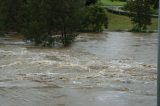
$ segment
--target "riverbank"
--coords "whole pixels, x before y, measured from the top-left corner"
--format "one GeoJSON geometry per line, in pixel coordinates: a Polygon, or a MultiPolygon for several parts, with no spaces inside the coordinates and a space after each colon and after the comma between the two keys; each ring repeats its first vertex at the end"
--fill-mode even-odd
{"type": "MultiPolygon", "coordinates": [[[[112,2],[111,0],[101,0],[102,6],[102,7],[106,9],[108,15],[109,21],[108,19],[109,24],[108,27],[108,31],[127,31],[127,32],[133,28],[133,23],[132,23],[130,18],[129,17],[124,15],[124,14],[113,14],[112,11],[108,11],[106,8],[110,8],[110,6],[112,10],[112,6],[113,6],[116,12],[117,13],[119,11],[118,8],[123,6],[127,3],[125,2],[116,1],[112,2]]],[[[153,15],[152,17],[153,17],[151,21],[151,25],[149,27],[148,25],[148,30],[145,32],[157,32],[158,26],[158,19],[154,17],[158,17],[153,15]]]]}
{"type": "MultiPolygon", "coordinates": [[[[108,29],[110,31],[129,31],[133,26],[133,25],[130,18],[127,16],[121,15],[113,14],[109,12],[107,12],[109,21],[107,22],[109,22],[108,29]]],[[[148,25],[148,32],[157,32],[158,24],[158,19],[156,18],[152,18],[152,23],[149,27],[148,25]]]]}

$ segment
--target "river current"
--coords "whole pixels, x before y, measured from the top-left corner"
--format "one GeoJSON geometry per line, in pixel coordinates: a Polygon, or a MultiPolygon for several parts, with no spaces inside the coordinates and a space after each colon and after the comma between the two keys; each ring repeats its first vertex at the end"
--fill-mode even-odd
{"type": "Polygon", "coordinates": [[[157,78],[157,60],[157,33],[140,33],[118,32],[105,32],[99,34],[91,33],[84,33],[79,35],[71,46],[66,48],[48,48],[36,47],[25,43],[23,40],[8,36],[0,38],[0,106],[156,106],[156,96],[157,86],[156,82],[157,78]]]}

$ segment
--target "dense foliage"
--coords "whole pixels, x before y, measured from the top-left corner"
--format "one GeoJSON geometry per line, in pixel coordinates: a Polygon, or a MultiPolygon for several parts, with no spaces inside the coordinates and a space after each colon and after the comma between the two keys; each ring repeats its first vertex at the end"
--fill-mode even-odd
{"type": "Polygon", "coordinates": [[[85,9],[84,17],[82,25],[82,30],[86,31],[95,32],[101,32],[103,29],[108,27],[108,18],[106,13],[105,10],[97,5],[93,5],[89,6],[86,8],[85,9]]]}
{"type": "Polygon", "coordinates": [[[116,1],[125,2],[128,0],[111,0],[112,2],[116,1]]]}
{"type": "Polygon", "coordinates": [[[88,6],[92,4],[96,4],[98,0],[86,0],[86,6],[88,6]]]}
{"type": "Polygon", "coordinates": [[[151,7],[150,2],[150,0],[130,0],[127,2],[127,6],[126,6],[129,11],[130,11],[130,15],[129,15],[131,19],[134,24],[134,26],[132,30],[135,31],[142,31],[147,29],[147,25],[150,25],[151,23],[151,10],[150,5],[151,7]]]}
{"type": "Polygon", "coordinates": [[[159,5],[159,0],[150,0],[150,2],[153,6],[154,9],[158,9],[159,5]]]}
{"type": "Polygon", "coordinates": [[[37,0],[39,1],[33,0],[28,0],[28,5],[27,9],[29,13],[26,27],[25,27],[23,32],[26,32],[23,34],[27,35],[27,38],[33,41],[37,44],[41,44],[45,45],[50,46],[54,45],[55,42],[60,42],[64,44],[62,45],[67,45],[71,43],[72,39],[73,38],[74,38],[76,34],[73,32],[76,32],[81,20],[80,15],[79,13],[81,8],[84,4],[84,2],[83,0],[79,1],[73,0],[37,0]]]}
{"type": "Polygon", "coordinates": [[[104,10],[97,5],[95,7],[97,0],[15,0],[17,1],[9,0],[0,0],[0,30],[3,31],[7,31],[5,32],[12,31],[22,33],[26,38],[27,39],[35,43],[35,44],[47,46],[52,46],[57,42],[62,44],[65,46],[69,45],[74,39],[77,35],[77,31],[84,30],[89,27],[94,30],[91,31],[98,31],[96,32],[102,31],[102,26],[108,22],[104,21],[108,19],[107,18],[104,10]],[[89,23],[87,22],[85,21],[89,21],[89,23]]]}
{"type": "Polygon", "coordinates": [[[21,26],[24,20],[23,17],[25,13],[24,12],[24,6],[25,8],[24,3],[26,1],[20,0],[15,0],[17,1],[9,0],[0,0],[0,30],[11,31],[19,31],[22,26],[21,26]]]}

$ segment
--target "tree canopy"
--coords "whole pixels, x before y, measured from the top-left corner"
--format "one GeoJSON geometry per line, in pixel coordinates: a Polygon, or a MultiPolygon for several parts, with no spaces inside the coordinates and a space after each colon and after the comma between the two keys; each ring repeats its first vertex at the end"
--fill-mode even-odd
{"type": "Polygon", "coordinates": [[[17,1],[9,0],[0,0],[0,30],[11,31],[19,31],[21,27],[22,22],[23,24],[24,9],[25,5],[24,7],[25,0],[15,0],[17,1]]]}
{"type": "Polygon", "coordinates": [[[159,5],[159,0],[150,0],[150,3],[153,5],[154,9],[158,9],[159,5]]]}
{"type": "Polygon", "coordinates": [[[93,32],[99,32],[103,31],[104,26],[106,29],[108,26],[108,18],[106,13],[105,10],[97,5],[90,5],[92,6],[88,6],[85,10],[84,17],[82,25],[83,26],[82,29],[93,32]]]}
{"type": "Polygon", "coordinates": [[[63,45],[67,45],[71,43],[73,41],[77,34],[77,32],[81,30],[81,31],[86,29],[86,27],[90,27],[90,29],[95,29],[91,31],[102,31],[102,27],[107,25],[107,17],[105,12],[100,6],[96,5],[97,0],[15,0],[17,1],[9,0],[0,0],[0,30],[3,31],[13,31],[18,32],[22,34],[29,40],[39,45],[40,44],[44,45],[51,46],[58,42],[62,43],[63,45]],[[88,24],[84,23],[86,20],[90,22],[88,24]],[[87,15],[85,13],[86,11],[87,15]]]}
{"type": "Polygon", "coordinates": [[[135,26],[134,26],[133,30],[142,31],[140,30],[145,30],[147,29],[147,25],[150,25],[151,23],[151,10],[150,5],[151,7],[150,2],[150,0],[129,0],[127,3],[127,8],[130,12],[130,15],[129,15],[131,19],[135,26]]]}
{"type": "Polygon", "coordinates": [[[31,39],[38,44],[44,42],[45,42],[49,43],[48,39],[49,40],[53,42],[55,41],[54,33],[56,35],[61,35],[61,39],[63,44],[66,45],[66,42],[68,45],[68,41],[64,41],[64,39],[67,40],[67,35],[73,36],[71,34],[77,30],[77,26],[79,26],[80,22],[80,14],[77,13],[79,13],[82,6],[84,6],[84,2],[83,0],[79,1],[73,0],[36,0],[28,0],[28,4],[27,2],[28,8],[27,6],[28,13],[26,25],[23,32],[26,32],[23,34],[27,35],[27,38],[31,39]]]}
{"type": "Polygon", "coordinates": [[[86,6],[88,6],[92,4],[96,4],[98,0],[86,0],[86,6]]]}

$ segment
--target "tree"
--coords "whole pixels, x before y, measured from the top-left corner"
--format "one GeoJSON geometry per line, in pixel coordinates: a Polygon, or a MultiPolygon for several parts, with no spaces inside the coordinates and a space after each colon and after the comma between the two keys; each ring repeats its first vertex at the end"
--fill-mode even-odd
{"type": "Polygon", "coordinates": [[[151,0],[150,2],[153,6],[154,9],[158,9],[159,5],[159,0],[151,0]]]}
{"type": "Polygon", "coordinates": [[[159,7],[159,0],[155,0],[154,7],[156,9],[160,8],[159,7]]]}
{"type": "Polygon", "coordinates": [[[84,16],[83,22],[82,25],[82,30],[84,30],[94,32],[99,32],[103,31],[103,27],[107,28],[108,26],[108,18],[106,13],[104,9],[101,7],[97,5],[90,5],[92,6],[88,6],[85,11],[84,16]]]}
{"type": "Polygon", "coordinates": [[[150,25],[151,23],[151,13],[150,4],[150,0],[129,0],[127,3],[127,8],[130,12],[129,18],[130,17],[132,22],[133,22],[134,25],[133,30],[138,31],[146,30],[147,29],[147,25],[150,25]]]}
{"type": "Polygon", "coordinates": [[[15,0],[17,1],[11,0],[0,0],[0,30],[3,31],[19,31],[22,26],[21,27],[21,23],[23,22],[24,12],[23,14],[25,0],[15,0]]]}
{"type": "Polygon", "coordinates": [[[25,26],[26,26],[23,31],[27,38],[33,41],[37,44],[42,44],[52,46],[55,41],[56,40],[60,40],[57,42],[62,42],[65,46],[71,43],[73,40],[76,34],[75,32],[77,31],[78,26],[80,26],[80,22],[81,18],[79,14],[80,13],[80,9],[84,6],[84,0],[76,1],[78,0],[28,0],[27,5],[28,14],[26,18],[27,21],[25,26]],[[57,39],[55,36],[55,35],[59,35],[57,39]]]}
{"type": "Polygon", "coordinates": [[[86,0],[86,6],[88,6],[92,4],[96,4],[98,0],[86,0]]]}
{"type": "Polygon", "coordinates": [[[0,30],[3,31],[7,31],[5,32],[12,31],[17,32],[23,34],[26,38],[26,39],[31,41],[38,45],[51,46],[52,46],[57,42],[61,43],[65,46],[66,46],[72,43],[74,39],[77,35],[77,33],[81,27],[82,26],[84,26],[83,29],[84,29],[90,25],[93,30],[98,32],[101,31],[103,26],[106,26],[107,21],[107,17],[104,10],[102,8],[94,4],[98,1],[96,0],[64,0],[15,0],[17,1],[9,0],[0,0],[0,30]],[[89,22],[87,26],[85,27],[84,23],[84,19],[88,19],[89,22]],[[83,14],[87,9],[87,15],[83,14]],[[87,2],[87,7],[86,5],[87,2]]]}

